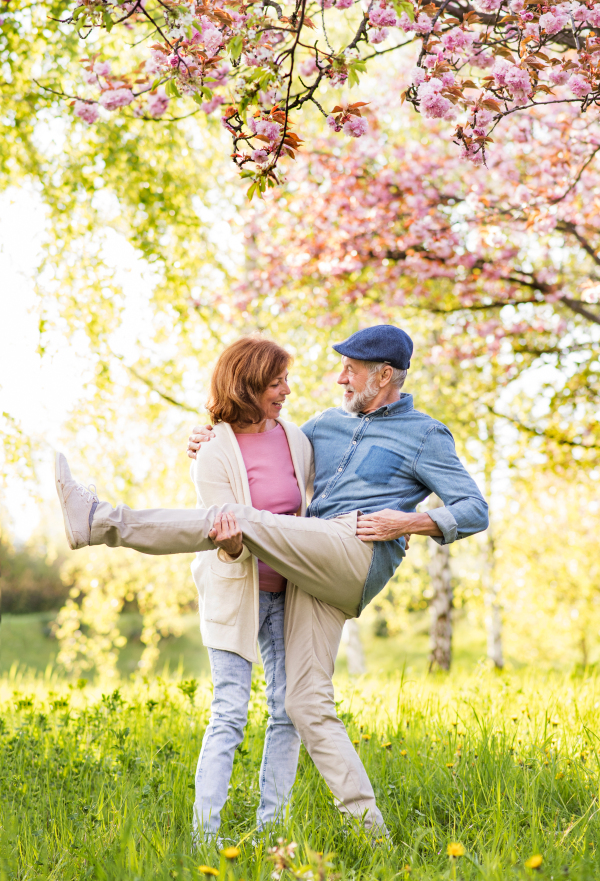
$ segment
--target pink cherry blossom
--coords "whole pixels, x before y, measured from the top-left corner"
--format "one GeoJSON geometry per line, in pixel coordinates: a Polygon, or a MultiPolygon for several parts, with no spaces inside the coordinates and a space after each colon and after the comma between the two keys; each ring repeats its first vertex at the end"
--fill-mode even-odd
{"type": "Polygon", "coordinates": [[[369,42],[372,44],[377,44],[383,42],[389,35],[389,30],[386,28],[378,28],[377,27],[369,29],[368,36],[369,42]]]}
{"type": "Polygon", "coordinates": [[[571,72],[560,67],[554,67],[549,74],[549,81],[554,85],[563,85],[567,83],[571,76],[571,72]]]}
{"type": "Polygon", "coordinates": [[[548,12],[540,16],[539,22],[539,26],[544,29],[545,33],[552,35],[558,33],[567,25],[569,18],[567,14],[561,10],[557,10],[554,12],[548,12]]]}
{"type": "Polygon", "coordinates": [[[339,9],[346,9],[350,8],[353,4],[354,0],[336,0],[335,6],[339,9]]]}
{"type": "Polygon", "coordinates": [[[502,4],[502,0],[477,0],[476,6],[483,12],[490,13],[496,12],[502,4]]]}
{"type": "Polygon", "coordinates": [[[586,96],[592,90],[589,82],[585,77],[580,74],[574,74],[569,81],[569,86],[571,90],[577,97],[582,98],[586,96]]]}
{"type": "Polygon", "coordinates": [[[423,83],[418,87],[417,94],[420,104],[421,111],[425,117],[432,118],[443,118],[449,113],[452,108],[452,104],[450,100],[440,94],[443,84],[441,80],[434,78],[427,82],[423,83]]]}
{"type": "Polygon", "coordinates": [[[369,19],[372,25],[379,27],[393,27],[398,25],[398,19],[395,12],[392,8],[381,5],[373,8],[369,15],[369,19]]]}
{"type": "Polygon", "coordinates": [[[342,127],[336,120],[333,115],[328,115],[326,121],[328,125],[333,131],[337,132],[341,131],[342,127]]]}
{"type": "Polygon", "coordinates": [[[155,93],[149,95],[147,103],[147,112],[150,117],[157,118],[162,116],[167,109],[169,103],[169,99],[162,88],[155,93]]]}
{"type": "Polygon", "coordinates": [[[80,100],[75,100],[74,111],[76,116],[80,118],[89,125],[95,124],[99,116],[99,109],[97,104],[84,102],[80,100]]]}
{"type": "Polygon", "coordinates": [[[94,72],[99,76],[105,77],[109,76],[111,71],[111,67],[110,62],[106,61],[97,61],[93,67],[94,72]]]}
{"type": "Polygon", "coordinates": [[[511,94],[512,98],[516,101],[525,102],[531,93],[531,81],[528,72],[512,64],[503,58],[498,58],[492,72],[497,86],[506,88],[511,94]]]}
{"type": "Polygon", "coordinates": [[[362,117],[358,117],[353,115],[343,124],[343,130],[345,134],[355,138],[358,138],[366,134],[368,127],[367,120],[362,117]]]}
{"type": "Polygon", "coordinates": [[[210,100],[202,103],[201,107],[202,111],[208,115],[218,108],[224,101],[223,97],[219,95],[214,95],[210,100]]]}
{"type": "Polygon", "coordinates": [[[595,28],[600,28],[600,4],[596,4],[588,11],[587,20],[590,25],[595,28]]]}
{"type": "Polygon", "coordinates": [[[318,69],[314,56],[311,56],[310,58],[300,64],[299,69],[300,75],[306,78],[311,76],[316,73],[318,69]]]}
{"type": "Polygon", "coordinates": [[[402,12],[399,21],[399,27],[407,33],[415,30],[415,26],[413,21],[411,20],[406,12],[402,12]]]}
{"type": "Polygon", "coordinates": [[[100,103],[106,110],[113,111],[122,107],[127,106],[133,102],[134,98],[133,92],[127,88],[118,88],[120,89],[108,90],[103,93],[100,98],[100,103]]]}
{"type": "Polygon", "coordinates": [[[409,79],[412,85],[417,86],[424,82],[426,78],[426,74],[422,67],[413,67],[409,73],[409,79]]]}
{"type": "Polygon", "coordinates": [[[470,50],[474,41],[475,36],[472,32],[466,31],[457,26],[443,34],[442,39],[442,44],[444,49],[452,53],[470,50]]]}
{"type": "Polygon", "coordinates": [[[249,126],[254,133],[266,137],[270,142],[274,142],[280,137],[281,131],[280,125],[276,122],[260,118],[258,119],[252,119],[249,126]]]}
{"type": "Polygon", "coordinates": [[[251,157],[253,161],[260,165],[265,164],[269,159],[269,153],[264,149],[257,149],[252,152],[251,157]]]}
{"type": "Polygon", "coordinates": [[[415,20],[414,24],[414,28],[417,33],[425,34],[430,32],[432,28],[432,19],[425,13],[420,13],[415,20]]]}

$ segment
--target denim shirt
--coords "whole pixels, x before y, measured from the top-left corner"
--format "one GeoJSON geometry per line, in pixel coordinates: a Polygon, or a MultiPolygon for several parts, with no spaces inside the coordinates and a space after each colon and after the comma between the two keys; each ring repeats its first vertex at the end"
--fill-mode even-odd
{"type": "MultiPolygon", "coordinates": [[[[426,511],[442,532],[442,537],[434,538],[439,544],[447,544],[486,529],[488,525],[488,507],[475,482],[458,458],[452,435],[445,425],[414,409],[412,394],[402,394],[399,400],[368,414],[350,414],[339,408],[328,409],[301,426],[313,446],[315,466],[314,495],[306,515],[328,519],[357,510],[369,514],[386,508],[415,513],[417,505],[433,492],[439,496],[445,506],[426,511]]],[[[405,556],[405,542],[403,538],[375,543],[371,565],[364,587],[360,611],[383,589],[405,556]]]]}

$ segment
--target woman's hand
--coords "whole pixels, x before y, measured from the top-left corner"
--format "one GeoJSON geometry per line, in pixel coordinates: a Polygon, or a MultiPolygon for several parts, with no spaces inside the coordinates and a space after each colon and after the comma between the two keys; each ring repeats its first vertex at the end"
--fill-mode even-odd
{"type": "Polygon", "coordinates": [[[196,459],[197,450],[199,449],[201,444],[210,441],[211,438],[215,437],[215,433],[212,429],[212,425],[208,425],[203,427],[197,426],[193,427],[188,441],[187,456],[193,459],[196,459]]]}
{"type": "Polygon", "coordinates": [[[213,527],[209,532],[209,536],[217,548],[221,548],[230,556],[234,558],[238,557],[241,553],[243,549],[243,534],[237,523],[234,513],[225,513],[216,515],[213,527]]]}

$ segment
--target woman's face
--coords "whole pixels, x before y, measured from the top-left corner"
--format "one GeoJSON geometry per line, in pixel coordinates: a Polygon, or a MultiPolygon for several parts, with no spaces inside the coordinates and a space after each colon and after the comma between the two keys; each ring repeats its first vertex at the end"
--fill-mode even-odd
{"type": "Polygon", "coordinates": [[[290,392],[290,388],[287,382],[287,368],[284,368],[281,373],[270,382],[267,388],[262,394],[259,399],[264,418],[275,420],[279,417],[286,398],[290,392]]]}

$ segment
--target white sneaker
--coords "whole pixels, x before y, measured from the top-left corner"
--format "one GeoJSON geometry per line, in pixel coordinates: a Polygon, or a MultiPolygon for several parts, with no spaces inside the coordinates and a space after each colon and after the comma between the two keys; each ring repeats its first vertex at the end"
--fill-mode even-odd
{"type": "Polygon", "coordinates": [[[91,525],[94,512],[99,502],[95,487],[91,486],[87,488],[73,479],[66,458],[63,453],[57,452],[55,459],[55,482],[62,509],[68,544],[71,549],[77,549],[90,545],[91,525]]]}

